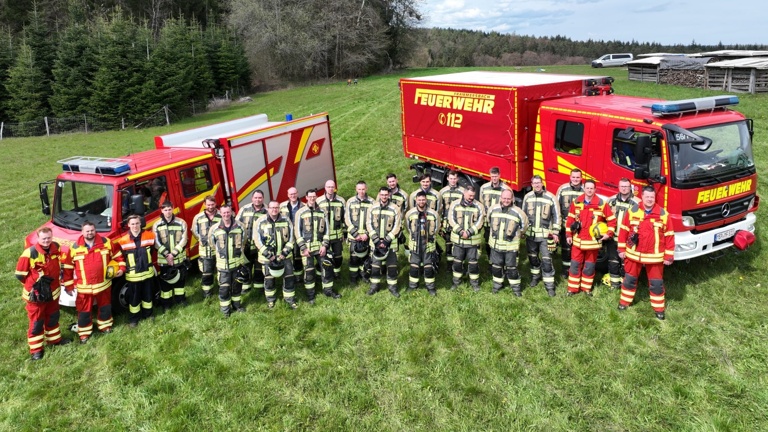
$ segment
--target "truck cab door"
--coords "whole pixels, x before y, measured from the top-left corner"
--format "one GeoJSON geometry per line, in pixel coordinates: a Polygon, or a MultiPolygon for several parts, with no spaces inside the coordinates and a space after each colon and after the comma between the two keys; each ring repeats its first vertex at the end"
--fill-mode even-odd
{"type": "Polygon", "coordinates": [[[548,116],[542,110],[542,142],[544,173],[547,189],[553,194],[561,184],[568,183],[571,171],[577,168],[583,170],[585,180],[591,177],[588,173],[588,162],[594,152],[590,137],[591,122],[589,118],[561,114],[560,112],[548,112],[548,116]]]}

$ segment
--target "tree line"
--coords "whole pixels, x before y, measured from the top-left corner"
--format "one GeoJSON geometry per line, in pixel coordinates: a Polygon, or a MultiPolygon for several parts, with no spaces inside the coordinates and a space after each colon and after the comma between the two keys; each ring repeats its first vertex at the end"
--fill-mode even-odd
{"type": "Polygon", "coordinates": [[[539,37],[467,30],[432,28],[420,28],[414,30],[414,36],[419,42],[408,62],[409,67],[458,67],[481,66],[526,66],[564,64],[584,64],[606,53],[615,53],[628,52],[636,54],[659,52],[694,53],[727,49],[740,50],[766,50],[765,46],[756,44],[736,45],[701,45],[693,41],[687,45],[665,45],[653,42],[623,41],[614,40],[610,41],[597,40],[575,41],[565,36],[539,37]]]}

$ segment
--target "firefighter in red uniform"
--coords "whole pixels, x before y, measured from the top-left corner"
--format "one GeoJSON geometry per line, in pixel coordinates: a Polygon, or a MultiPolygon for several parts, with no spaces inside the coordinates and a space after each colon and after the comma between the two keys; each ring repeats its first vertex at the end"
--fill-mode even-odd
{"type": "Polygon", "coordinates": [[[596,188],[594,180],[586,180],[583,185],[584,193],[571,202],[566,223],[566,241],[568,245],[572,245],[568,282],[568,291],[565,296],[571,296],[582,291],[591,296],[598,252],[601,247],[601,241],[612,238],[616,225],[616,221],[608,202],[595,194],[596,188]],[[593,227],[602,222],[607,225],[607,229],[596,238],[593,233],[593,227]]]}
{"type": "Polygon", "coordinates": [[[126,262],[126,283],[128,287],[126,294],[129,305],[129,327],[135,327],[141,319],[146,319],[152,317],[153,307],[153,292],[156,256],[154,247],[156,239],[152,231],[142,231],[141,219],[137,214],[127,217],[127,224],[130,230],[118,240],[126,262]]]}
{"type": "Polygon", "coordinates": [[[632,304],[641,270],[644,266],[649,281],[650,299],[651,305],[657,318],[661,320],[665,320],[665,288],[663,282],[663,271],[665,265],[671,265],[674,259],[675,242],[672,221],[665,209],[655,203],[656,194],[653,187],[647,186],[643,189],[641,198],[642,204],[636,205],[626,213],[623,220],[618,242],[619,255],[624,261],[625,272],[618,309],[624,311],[632,304]]]}
{"type": "Polygon", "coordinates": [[[50,345],[64,345],[70,343],[69,339],[62,338],[59,327],[60,266],[63,253],[58,243],[52,241],[52,230],[46,226],[37,230],[38,243],[24,250],[17,263],[15,274],[23,285],[22,297],[26,302],[26,308],[29,320],[28,337],[28,343],[32,361],[43,359],[45,341],[50,345]]]}
{"type": "Polygon", "coordinates": [[[113,322],[111,303],[112,292],[111,287],[112,278],[123,276],[125,269],[125,265],[122,253],[116,244],[96,233],[95,225],[90,220],[83,223],[82,234],[72,246],[67,260],[62,266],[64,270],[63,283],[65,290],[70,293],[73,288],[77,288],[76,307],[78,314],[78,332],[80,343],[84,344],[89,340],[93,331],[92,310],[94,305],[98,305],[97,326],[102,333],[111,333],[113,322]],[[77,284],[74,279],[76,273],[77,284]]]}

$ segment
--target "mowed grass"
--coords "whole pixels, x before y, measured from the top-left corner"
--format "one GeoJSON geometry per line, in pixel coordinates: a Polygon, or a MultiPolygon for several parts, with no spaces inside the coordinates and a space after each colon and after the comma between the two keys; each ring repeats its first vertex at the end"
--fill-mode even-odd
{"type": "MultiPolygon", "coordinates": [[[[2,268],[0,275],[0,430],[249,430],[484,431],[488,430],[579,431],[758,431],[768,429],[768,348],[765,211],[759,211],[758,244],[744,253],[677,263],[666,272],[668,317],[663,323],[653,318],[643,278],[635,306],[623,313],[616,311],[618,293],[598,287],[594,298],[564,298],[563,281],[558,282],[558,296],[550,299],[540,286],[515,299],[508,290],[492,296],[486,260],[482,260],[483,291],[475,294],[465,287],[449,293],[450,272],[442,266],[435,299],[422,290],[395,299],[384,291],[368,298],[365,286],[349,287],[345,270],[337,287],[344,297],[336,301],[321,296],[314,308],[303,302],[296,312],[282,305],[268,311],[264,299],[246,295],[247,313],[223,319],[216,301],[202,301],[197,273],[187,281],[191,303],[130,330],[119,316],[114,334],[97,337],[88,344],[47,350],[44,361],[30,363],[26,342],[27,319],[13,270],[26,234],[42,223],[36,183],[56,177],[60,168],[54,161],[72,155],[115,156],[151,148],[155,135],[261,112],[278,119],[290,112],[295,117],[326,111],[330,113],[340,195],[351,196],[357,179],[367,180],[372,191],[383,185],[385,173],[396,172],[404,188],[411,192],[409,162],[402,154],[398,75],[363,78],[357,86],[328,82],[253,96],[253,101],[163,128],[0,141],[3,163],[0,172],[0,252],[2,268]]],[[[592,70],[588,67],[544,67],[549,72],[615,75],[617,93],[676,99],[715,94],[709,91],[627,82],[625,69],[592,70]]],[[[742,94],[739,110],[755,120],[755,151],[760,179],[767,179],[768,98],[742,94]]],[[[74,310],[62,309],[62,327],[76,321],[74,310]]],[[[429,75],[456,70],[409,70],[405,75],[429,75]]],[[[401,257],[400,288],[407,284],[405,260],[401,257]]],[[[522,259],[523,282],[529,280],[527,261],[522,259]]],[[[764,180],[758,192],[767,197],[764,180]]]]}

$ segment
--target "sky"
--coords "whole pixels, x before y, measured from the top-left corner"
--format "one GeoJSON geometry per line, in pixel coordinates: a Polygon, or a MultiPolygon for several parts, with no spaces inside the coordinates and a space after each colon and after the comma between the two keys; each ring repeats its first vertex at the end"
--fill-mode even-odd
{"type": "Polygon", "coordinates": [[[655,0],[637,1],[615,0],[421,0],[421,10],[427,17],[421,26],[475,30],[532,36],[564,36],[576,41],[597,40],[610,40],[648,42],[656,42],[666,45],[699,43],[703,45],[730,44],[768,44],[768,8],[764,0],[655,0]]]}

